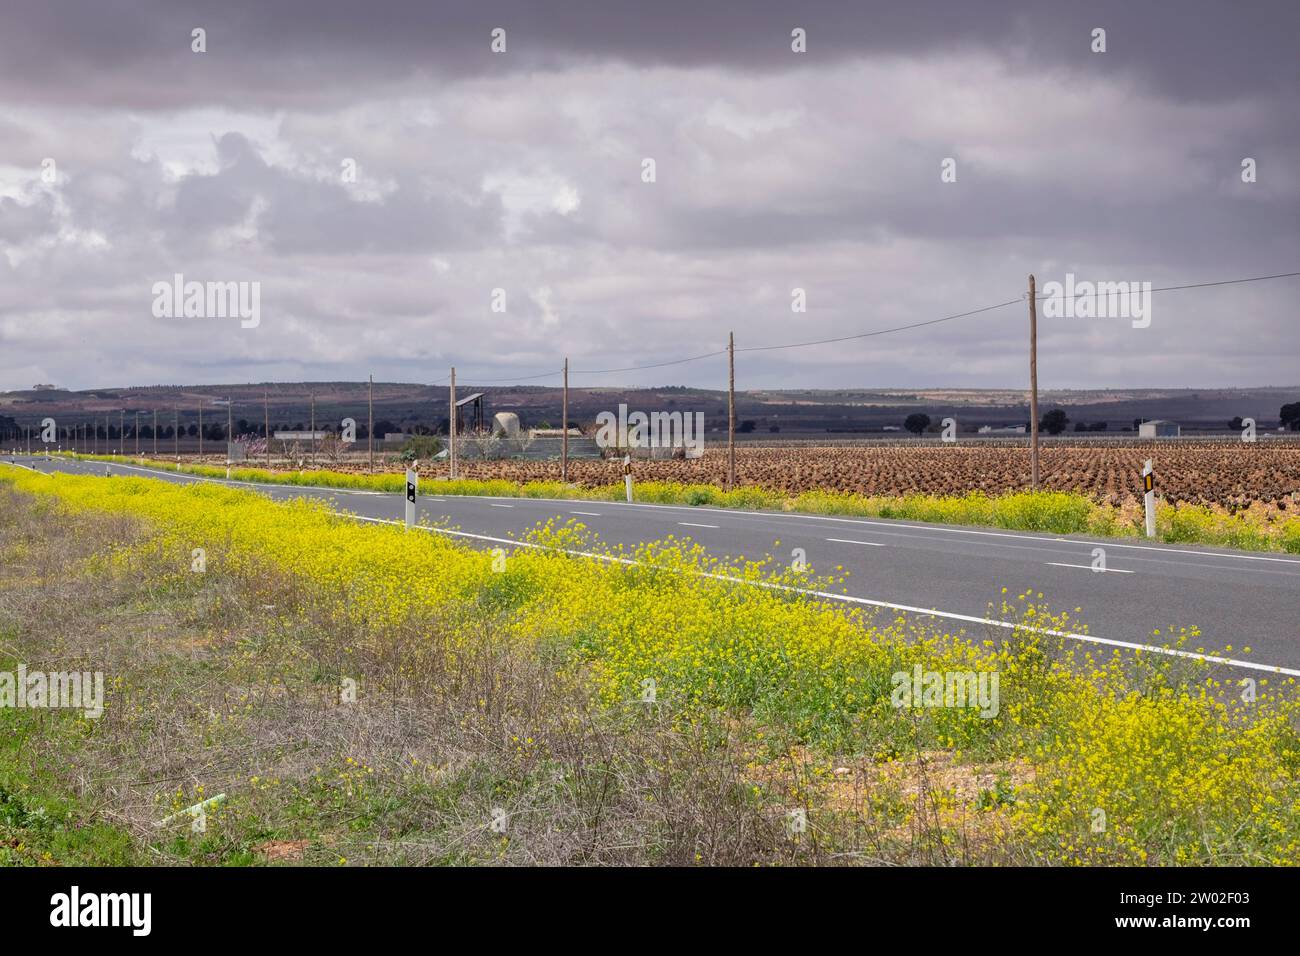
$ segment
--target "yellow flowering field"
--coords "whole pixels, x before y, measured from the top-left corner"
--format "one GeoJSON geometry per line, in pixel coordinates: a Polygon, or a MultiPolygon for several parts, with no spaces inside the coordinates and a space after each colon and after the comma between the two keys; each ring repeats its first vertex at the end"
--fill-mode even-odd
{"type": "MultiPolygon", "coordinates": [[[[152,545],[171,556],[177,580],[189,576],[194,549],[203,549],[209,565],[253,582],[268,572],[291,573],[320,612],[359,630],[371,651],[381,651],[394,629],[431,621],[468,629],[487,626],[559,669],[582,680],[612,717],[654,709],[689,729],[706,716],[742,728],[749,742],[756,790],[772,784],[771,768],[796,751],[812,766],[904,767],[940,752],[956,766],[1019,768],[1010,782],[967,802],[962,813],[985,817],[1021,859],[1042,863],[1289,864],[1300,862],[1300,742],[1295,681],[1261,678],[1252,700],[1239,695],[1234,676],[1185,658],[1153,654],[1097,656],[1085,646],[1066,644],[1043,631],[1087,627],[1030,588],[1010,586],[993,614],[1017,625],[998,634],[949,632],[911,620],[810,598],[796,589],[836,590],[842,583],[761,560],[723,562],[674,537],[632,550],[607,549],[579,524],[544,525],[508,556],[478,551],[433,531],[354,521],[305,500],[281,504],[255,493],[211,484],[179,486],[146,478],[48,477],[0,464],[0,482],[68,509],[132,515],[149,523],[152,545]],[[970,707],[897,706],[898,675],[915,671],[996,674],[1001,702],[992,715],[970,707]]],[[[104,574],[130,567],[131,554],[117,551],[104,562],[104,574]]],[[[1173,646],[1191,646],[1198,633],[1191,627],[1167,637],[1173,646]]],[[[886,814],[882,786],[862,804],[873,813],[886,814]]],[[[829,799],[812,811],[828,821],[839,811],[829,799]]],[[[960,801],[956,788],[935,798],[949,810],[960,801]]],[[[918,810],[903,807],[898,826],[918,810]]]]}

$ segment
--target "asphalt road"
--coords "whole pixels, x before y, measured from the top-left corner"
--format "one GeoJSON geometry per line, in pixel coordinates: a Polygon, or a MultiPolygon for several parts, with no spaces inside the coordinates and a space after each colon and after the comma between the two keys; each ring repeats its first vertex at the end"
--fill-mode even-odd
{"type": "MultiPolygon", "coordinates": [[[[661,505],[436,495],[437,482],[423,485],[417,517],[480,547],[507,547],[546,519],[578,520],[607,543],[631,546],[672,535],[697,541],[714,554],[758,558],[770,554],[786,564],[799,547],[812,570],[830,574],[837,565],[850,572],[846,593],[834,599],[880,609],[882,614],[932,615],[944,620],[944,626],[983,636],[990,605],[1031,589],[1056,609],[1076,609],[1089,634],[1072,632],[1069,639],[1125,647],[1158,647],[1177,626],[1198,626],[1202,635],[1193,645],[1217,653],[1225,668],[1246,672],[1276,669],[1300,677],[1300,557],[1163,544],[881,520],[661,505]],[[1106,572],[1093,571],[1094,548],[1104,548],[1106,572]]],[[[279,498],[310,496],[330,501],[336,509],[370,520],[402,521],[405,501],[402,495],[228,482],[279,498]]],[[[9,455],[0,459],[47,472],[60,471],[103,476],[105,464],[9,455]]],[[[213,481],[173,472],[112,464],[114,474],[148,475],[173,482],[213,481]]]]}

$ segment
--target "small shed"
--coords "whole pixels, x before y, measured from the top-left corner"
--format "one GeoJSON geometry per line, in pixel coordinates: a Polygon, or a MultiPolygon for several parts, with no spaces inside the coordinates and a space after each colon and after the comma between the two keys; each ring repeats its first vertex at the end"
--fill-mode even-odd
{"type": "Polygon", "coordinates": [[[1154,420],[1139,423],[1139,438],[1148,438],[1180,437],[1180,427],[1177,423],[1166,420],[1154,420]]]}
{"type": "Polygon", "coordinates": [[[464,415],[468,415],[468,430],[478,432],[484,431],[484,418],[483,397],[484,393],[477,392],[455,401],[455,412],[458,432],[466,431],[464,415]],[[468,410],[463,412],[463,408],[468,410]]]}

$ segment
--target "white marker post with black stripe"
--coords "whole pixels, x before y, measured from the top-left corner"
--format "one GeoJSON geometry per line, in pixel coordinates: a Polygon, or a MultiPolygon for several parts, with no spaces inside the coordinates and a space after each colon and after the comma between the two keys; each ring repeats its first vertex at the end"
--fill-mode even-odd
{"type": "Polygon", "coordinates": [[[413,467],[406,472],[406,493],[405,516],[405,525],[408,530],[415,526],[415,505],[418,486],[418,475],[413,467]]]}
{"type": "Polygon", "coordinates": [[[1149,459],[1145,462],[1143,473],[1144,502],[1145,516],[1145,532],[1147,537],[1152,538],[1156,536],[1155,506],[1153,461],[1149,459]]]}
{"type": "Polygon", "coordinates": [[[623,467],[625,482],[626,499],[628,503],[632,503],[633,499],[633,486],[630,455],[625,454],[623,467]]]}

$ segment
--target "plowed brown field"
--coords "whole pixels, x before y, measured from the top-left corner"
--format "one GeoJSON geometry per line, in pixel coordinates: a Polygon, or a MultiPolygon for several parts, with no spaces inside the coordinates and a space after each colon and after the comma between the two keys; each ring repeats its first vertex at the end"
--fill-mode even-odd
{"type": "MultiPolygon", "coordinates": [[[[1240,442],[1140,442],[1088,445],[1044,443],[1040,459],[1045,489],[1077,491],[1114,503],[1140,495],[1142,465],[1147,458],[1153,458],[1162,500],[1240,507],[1255,502],[1276,503],[1283,508],[1300,490],[1300,438],[1240,442]]],[[[793,494],[817,489],[889,496],[911,493],[959,494],[978,489],[992,495],[1030,487],[1030,456],[1027,446],[968,442],[952,445],[768,448],[749,445],[737,447],[737,482],[742,485],[756,485],[793,494]]],[[[639,479],[722,485],[726,476],[726,451],[715,447],[700,459],[685,461],[635,461],[634,474],[639,479]]],[[[558,461],[461,461],[459,471],[463,477],[553,481],[560,474],[558,461]]],[[[621,462],[583,460],[570,462],[570,480],[586,487],[621,481],[621,462]]],[[[430,473],[444,473],[447,465],[439,463],[430,473]]]]}

